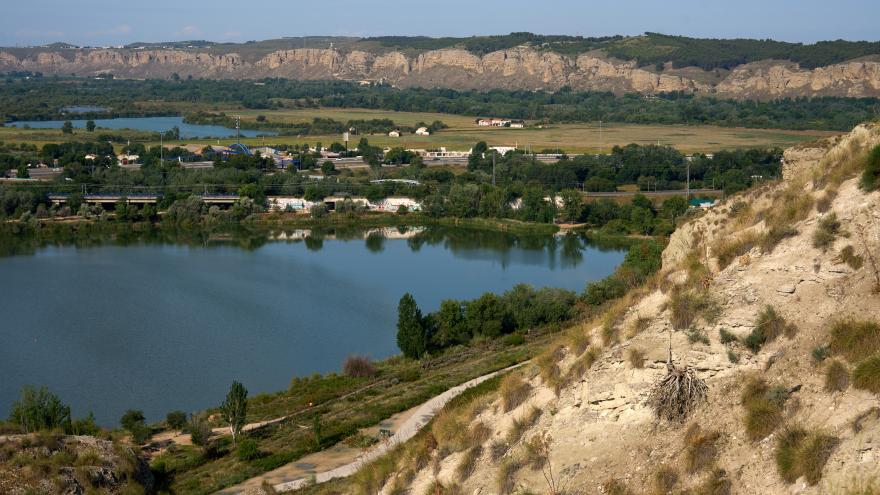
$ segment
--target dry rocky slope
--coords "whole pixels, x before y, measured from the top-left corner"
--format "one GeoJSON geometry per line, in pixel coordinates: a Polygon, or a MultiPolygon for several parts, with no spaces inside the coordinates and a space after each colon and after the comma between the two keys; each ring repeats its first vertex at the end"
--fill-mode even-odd
{"type": "Polygon", "coordinates": [[[854,479],[880,473],[880,397],[851,385],[840,391],[826,391],[825,373],[832,359],[841,359],[851,371],[854,364],[835,354],[817,364],[812,351],[828,342],[831,323],[849,317],[880,322],[880,289],[875,264],[880,256],[880,192],[866,193],[859,189],[851,164],[871,145],[880,143],[880,127],[863,124],[847,135],[788,151],[784,179],[731,198],[676,230],[663,254],[662,272],[599,321],[581,325],[556,348],[521,372],[527,394],[519,405],[508,390],[436,420],[420,457],[418,445],[406,445],[393,470],[371,465],[345,487],[356,493],[376,492],[365,483],[380,487],[379,493],[459,493],[487,495],[505,493],[552,493],[544,476],[549,465],[563,493],[832,494],[854,479]],[[676,367],[690,366],[708,386],[708,400],[681,423],[658,420],[646,402],[654,384],[665,374],[669,345],[676,367]],[[837,438],[826,445],[827,463],[817,466],[823,478],[795,475],[791,482],[784,481],[776,467],[775,448],[787,424],[837,438]],[[763,378],[784,402],[774,417],[782,423],[773,430],[773,415],[756,416],[760,432],[749,434],[741,393],[751,377],[763,378]],[[784,333],[753,353],[743,341],[756,328],[758,316],[769,305],[789,323],[784,333]],[[834,213],[841,224],[836,237],[824,250],[813,246],[820,219],[834,213]],[[779,224],[788,232],[775,246],[745,243],[731,253],[738,240],[757,238],[779,224]],[[675,293],[696,295],[690,311],[673,314],[675,293]],[[552,438],[548,463],[541,470],[541,450],[528,447],[542,437],[552,438]],[[864,261],[857,269],[841,261],[838,254],[848,246],[864,261]],[[644,354],[644,367],[631,357],[635,349],[644,354]],[[681,314],[691,315],[695,321],[681,325],[681,314]],[[674,330],[673,325],[696,330],[689,339],[687,330],[674,330]],[[586,351],[582,335],[591,339],[586,351]],[[665,485],[657,486],[658,470],[665,485]]]}
{"type": "Polygon", "coordinates": [[[460,49],[441,49],[410,55],[397,51],[378,53],[359,50],[342,51],[334,49],[307,48],[279,50],[252,59],[235,52],[218,53],[188,49],[45,49],[22,51],[0,49],[0,71],[37,71],[50,74],[92,75],[109,72],[122,77],[167,77],[174,73],[184,76],[239,79],[278,77],[308,80],[384,80],[401,87],[443,87],[457,89],[501,89],[555,90],[565,86],[578,90],[653,93],[680,91],[689,93],[712,94],[727,98],[767,98],[809,96],[880,96],[880,63],[871,57],[808,70],[790,62],[764,61],[741,65],[730,71],[708,72],[695,68],[657,71],[652,68],[639,68],[636,63],[612,59],[597,51],[570,56],[523,47],[490,52],[482,56],[460,49]]]}
{"type": "Polygon", "coordinates": [[[130,447],[89,436],[67,436],[51,433],[0,436],[0,493],[11,495],[50,494],[79,495],[84,494],[143,495],[154,493],[154,480],[147,464],[130,447]]]}

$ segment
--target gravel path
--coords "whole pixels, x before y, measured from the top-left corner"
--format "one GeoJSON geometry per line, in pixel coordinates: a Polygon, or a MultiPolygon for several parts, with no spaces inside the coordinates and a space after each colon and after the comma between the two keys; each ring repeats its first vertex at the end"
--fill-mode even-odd
{"type": "MultiPolygon", "coordinates": [[[[380,444],[374,449],[360,456],[354,461],[331,470],[317,473],[314,478],[318,484],[337,478],[346,477],[356,473],[360,468],[383,455],[394,447],[407,441],[417,434],[448,402],[468,389],[477,385],[500,374],[521,366],[526,363],[521,363],[511,367],[478,377],[448,390],[422,404],[411,417],[407,419],[387,441],[380,444]]],[[[255,482],[260,483],[262,478],[270,476],[277,480],[279,470],[285,470],[285,465],[279,469],[251,479],[242,484],[222,490],[218,494],[228,495],[245,493],[245,485],[254,486],[255,482]]],[[[292,491],[303,487],[310,480],[298,474],[297,478],[282,482],[274,485],[274,489],[279,492],[292,491]]]]}

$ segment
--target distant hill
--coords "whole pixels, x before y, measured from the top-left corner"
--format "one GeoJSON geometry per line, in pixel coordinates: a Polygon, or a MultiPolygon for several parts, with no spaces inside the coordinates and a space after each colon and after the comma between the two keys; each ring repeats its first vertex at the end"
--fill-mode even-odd
{"type": "Polygon", "coordinates": [[[654,33],[637,36],[590,37],[536,34],[524,32],[505,35],[445,38],[390,36],[364,38],[342,37],[296,37],[241,43],[217,43],[203,40],[151,43],[133,43],[121,48],[77,48],[61,43],[39,47],[0,49],[0,71],[35,71],[51,74],[92,75],[109,72],[121,77],[166,78],[176,73],[180,76],[245,79],[267,77],[382,81],[403,87],[445,87],[457,89],[570,89],[651,94],[669,92],[706,93],[735,98],[766,98],[812,96],[880,96],[880,42],[836,40],[807,44],[748,39],[700,39],[654,33]]]}

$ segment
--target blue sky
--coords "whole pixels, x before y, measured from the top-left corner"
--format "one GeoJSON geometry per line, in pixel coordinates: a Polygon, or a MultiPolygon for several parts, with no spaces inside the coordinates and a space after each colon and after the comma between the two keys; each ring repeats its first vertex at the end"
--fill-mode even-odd
{"type": "Polygon", "coordinates": [[[220,41],[242,41],[306,35],[343,35],[350,36],[397,35],[460,36],[528,31],[537,33],[586,35],[639,34],[648,31],[716,38],[746,37],[808,42],[827,39],[880,40],[880,0],[869,0],[513,0],[253,0],[232,2],[227,0],[151,0],[132,2],[128,0],[5,0],[0,19],[0,45],[13,46],[62,41],[86,45],[113,45],[139,41],[162,41],[192,39],[220,41]]]}

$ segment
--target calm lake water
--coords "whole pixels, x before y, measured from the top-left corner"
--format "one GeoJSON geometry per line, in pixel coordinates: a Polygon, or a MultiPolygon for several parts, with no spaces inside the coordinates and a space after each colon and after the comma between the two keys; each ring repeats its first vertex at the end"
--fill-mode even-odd
{"type": "Polygon", "coordinates": [[[4,289],[0,302],[0,417],[6,417],[23,384],[46,385],[72,407],[74,417],[93,411],[102,425],[115,425],[125,408],[143,409],[149,421],[161,419],[169,410],[195,411],[219,404],[233,379],[241,380],[252,394],[286,389],[291,377],[339,370],[344,357],[355,352],[380,359],[396,354],[396,303],[405,292],[412,292],[423,311],[435,311],[443,298],[472,299],[487,291],[501,293],[519,282],[581,291],[587,282],[608,276],[623,259],[623,251],[591,245],[584,237],[522,237],[469,230],[437,229],[386,230],[384,235],[311,236],[301,241],[302,231],[243,241],[215,235],[187,243],[135,240],[80,247],[57,245],[28,249],[0,258],[0,275],[4,289]]]}
{"type": "MultiPolygon", "coordinates": [[[[155,132],[165,132],[176,126],[180,129],[180,137],[184,139],[216,137],[214,138],[224,138],[236,136],[236,130],[217,125],[202,125],[183,123],[183,117],[142,117],[138,118],[128,118],[94,119],[96,126],[100,128],[113,129],[128,129],[155,132]]],[[[7,124],[16,127],[28,126],[32,128],[61,128],[64,121],[60,120],[52,121],[18,121],[7,124]]],[[[246,130],[242,129],[240,134],[244,137],[273,136],[278,133],[268,131],[246,130]]],[[[85,128],[87,120],[70,120],[75,128],[85,128]]]]}

